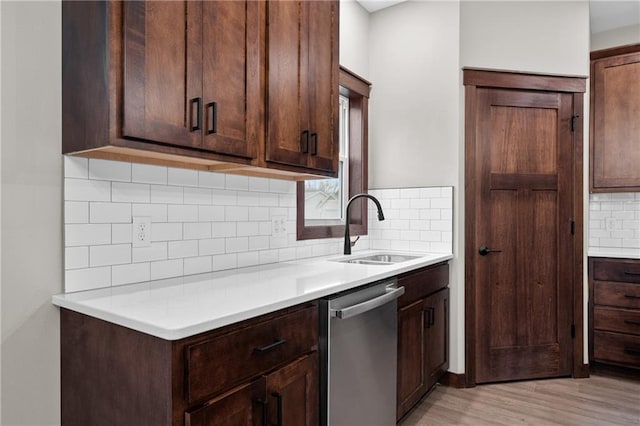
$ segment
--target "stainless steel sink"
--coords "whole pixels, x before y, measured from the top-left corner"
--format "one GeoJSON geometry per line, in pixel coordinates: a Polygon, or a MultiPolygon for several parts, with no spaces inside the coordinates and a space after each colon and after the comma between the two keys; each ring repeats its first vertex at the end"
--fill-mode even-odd
{"type": "Polygon", "coordinates": [[[350,259],[341,259],[336,261],[344,263],[360,264],[373,265],[387,265],[394,264],[416,259],[422,256],[412,255],[390,254],[382,253],[384,254],[377,254],[366,256],[350,259]]]}

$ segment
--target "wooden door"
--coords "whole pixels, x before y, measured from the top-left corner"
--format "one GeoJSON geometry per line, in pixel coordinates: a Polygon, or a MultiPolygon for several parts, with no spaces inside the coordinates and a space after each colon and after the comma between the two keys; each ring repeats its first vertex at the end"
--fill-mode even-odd
{"type": "Polygon", "coordinates": [[[267,376],[267,393],[269,400],[269,419],[268,424],[307,426],[314,426],[318,424],[318,408],[319,404],[318,393],[318,360],[317,353],[313,353],[289,364],[267,376]]]}
{"type": "Polygon", "coordinates": [[[475,273],[475,378],[477,383],[570,375],[572,364],[571,326],[572,310],[572,200],[573,142],[571,132],[573,97],[567,93],[505,89],[477,88],[475,138],[475,175],[477,191],[473,200],[466,201],[475,204],[475,215],[471,219],[475,238],[468,243],[476,245],[476,254],[472,260],[475,273]]]}
{"type": "Polygon", "coordinates": [[[203,108],[202,89],[202,38],[200,9],[202,3],[189,1],[147,1],[143,2],[125,2],[123,14],[124,49],[123,102],[123,137],[183,146],[198,147],[202,144],[203,108]]]}
{"type": "Polygon", "coordinates": [[[398,310],[398,365],[397,388],[397,420],[403,417],[422,397],[427,390],[424,359],[425,359],[425,329],[428,325],[427,317],[424,308],[424,298],[398,310]]]}
{"type": "Polygon", "coordinates": [[[262,84],[263,73],[260,67],[261,54],[260,33],[261,29],[260,2],[250,1],[204,1],[202,5],[203,68],[204,148],[213,152],[247,158],[255,158],[256,148],[261,141],[260,129],[262,106],[264,102],[262,84]]]}
{"type": "Polygon", "coordinates": [[[449,333],[449,289],[444,289],[424,299],[423,309],[426,315],[425,343],[424,348],[424,368],[426,380],[426,388],[428,389],[435,384],[448,369],[449,361],[449,341],[448,337],[449,333]]]}

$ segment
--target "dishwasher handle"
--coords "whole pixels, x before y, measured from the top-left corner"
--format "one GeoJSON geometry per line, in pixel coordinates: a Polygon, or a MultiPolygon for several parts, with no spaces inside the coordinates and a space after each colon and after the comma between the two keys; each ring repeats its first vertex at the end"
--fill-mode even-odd
{"type": "Polygon", "coordinates": [[[339,309],[330,309],[330,315],[339,319],[347,319],[369,311],[386,304],[402,296],[405,292],[405,287],[394,288],[390,287],[386,289],[385,294],[354,305],[339,309]]]}

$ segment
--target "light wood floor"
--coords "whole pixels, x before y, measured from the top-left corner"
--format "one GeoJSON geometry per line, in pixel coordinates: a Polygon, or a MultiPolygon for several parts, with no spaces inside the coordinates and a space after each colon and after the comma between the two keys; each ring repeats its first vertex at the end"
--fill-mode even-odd
{"type": "Polygon", "coordinates": [[[550,379],[499,384],[483,385],[468,389],[458,389],[439,386],[402,422],[400,426],[429,425],[572,425],[640,425],[640,381],[616,378],[592,374],[588,379],[550,379]]]}

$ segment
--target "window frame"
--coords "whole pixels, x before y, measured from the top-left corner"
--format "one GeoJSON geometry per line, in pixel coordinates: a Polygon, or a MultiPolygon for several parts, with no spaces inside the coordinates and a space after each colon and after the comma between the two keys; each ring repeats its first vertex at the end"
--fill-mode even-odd
{"type": "MultiPolygon", "coordinates": [[[[349,162],[348,181],[348,198],[368,190],[368,103],[371,87],[371,83],[340,65],[339,78],[339,93],[349,98],[349,149],[348,158],[349,162]]],[[[340,237],[344,235],[344,224],[307,226],[304,219],[305,201],[304,181],[298,181],[297,186],[297,211],[296,216],[297,240],[301,240],[340,237]]],[[[350,235],[367,235],[367,204],[358,199],[350,212],[350,235]]]]}

